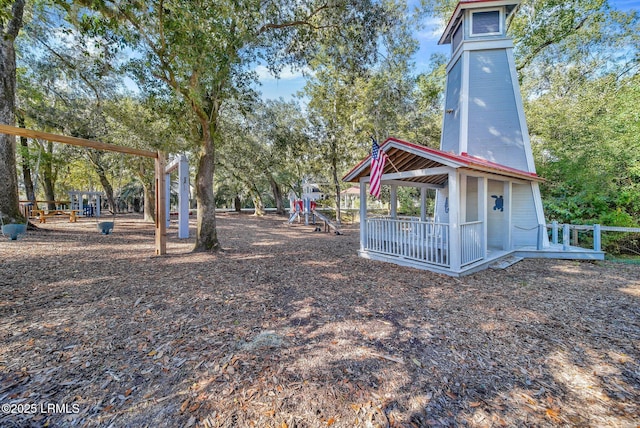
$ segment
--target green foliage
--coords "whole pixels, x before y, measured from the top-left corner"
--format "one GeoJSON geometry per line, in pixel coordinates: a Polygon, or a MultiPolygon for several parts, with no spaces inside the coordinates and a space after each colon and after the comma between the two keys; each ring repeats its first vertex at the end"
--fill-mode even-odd
{"type": "Polygon", "coordinates": [[[529,102],[530,124],[539,173],[548,180],[543,186],[548,217],[559,221],[572,222],[592,222],[606,220],[625,223],[624,218],[637,219],[640,215],[640,175],[637,170],[640,159],[640,145],[636,136],[640,130],[637,118],[640,114],[636,99],[639,94],[638,77],[617,81],[615,76],[608,76],[574,87],[571,97],[558,98],[555,94],[550,93],[529,102]]]}

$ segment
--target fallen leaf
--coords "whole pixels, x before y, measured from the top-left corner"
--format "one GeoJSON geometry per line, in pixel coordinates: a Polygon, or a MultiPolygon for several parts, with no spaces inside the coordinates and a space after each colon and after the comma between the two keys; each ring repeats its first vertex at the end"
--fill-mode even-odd
{"type": "Polygon", "coordinates": [[[547,409],[545,413],[547,417],[554,421],[555,422],[559,422],[561,421],[559,417],[559,411],[558,411],[554,409],[547,409]]]}

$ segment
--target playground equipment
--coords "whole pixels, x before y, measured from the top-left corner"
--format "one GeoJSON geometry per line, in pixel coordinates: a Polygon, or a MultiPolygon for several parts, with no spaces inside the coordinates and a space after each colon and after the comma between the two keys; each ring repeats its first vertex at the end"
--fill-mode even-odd
{"type": "Polygon", "coordinates": [[[97,222],[97,228],[103,235],[107,235],[111,233],[113,231],[115,222],[113,221],[105,221],[101,222],[97,222]]]}
{"type": "MultiPolygon", "coordinates": [[[[335,234],[338,235],[342,235],[342,232],[337,224],[334,223],[321,213],[317,212],[314,208],[313,213],[313,215],[317,217],[319,220],[323,221],[325,225],[324,229],[327,233],[329,228],[333,229],[335,234]]],[[[319,231],[317,227],[316,229],[318,231],[319,231]]]]}
{"type": "Polygon", "coordinates": [[[70,203],[70,209],[86,217],[101,217],[101,200],[104,196],[103,192],[89,191],[70,191],[68,192],[70,203]],[[84,204],[85,196],[87,200],[87,205],[84,204]]]}
{"type": "Polygon", "coordinates": [[[0,125],[0,132],[9,135],[13,135],[39,139],[71,145],[123,153],[131,155],[140,156],[154,159],[155,183],[156,218],[155,227],[155,255],[162,255],[166,254],[165,192],[164,191],[165,181],[161,178],[164,171],[166,162],[164,153],[157,151],[152,151],[118,146],[110,144],[74,137],[59,135],[1,124],[0,125]]]}
{"type": "MultiPolygon", "coordinates": [[[[340,235],[342,234],[339,226],[324,215],[320,213],[316,210],[317,206],[316,202],[305,196],[303,199],[299,200],[292,198],[290,200],[291,209],[292,211],[288,223],[292,224],[297,218],[300,223],[303,214],[305,219],[305,225],[311,224],[316,225],[316,219],[323,221],[325,226],[324,228],[326,233],[330,229],[334,230],[335,234],[340,235]]],[[[316,226],[315,231],[321,231],[320,227],[316,226]]]]}
{"type": "Polygon", "coordinates": [[[3,236],[7,237],[11,240],[16,240],[26,234],[27,226],[26,224],[17,224],[11,223],[13,224],[2,225],[1,228],[3,236]]]}
{"type": "Polygon", "coordinates": [[[8,224],[4,224],[2,219],[3,215],[0,211],[0,231],[3,236],[7,237],[11,240],[16,240],[26,234],[27,224],[13,223],[8,224]]]}
{"type": "Polygon", "coordinates": [[[166,184],[165,188],[166,194],[166,223],[167,229],[170,225],[170,214],[169,207],[171,184],[171,172],[178,168],[178,179],[179,183],[178,198],[178,239],[184,239],[189,238],[189,190],[190,190],[188,161],[185,155],[179,155],[165,167],[165,178],[166,184]]]}

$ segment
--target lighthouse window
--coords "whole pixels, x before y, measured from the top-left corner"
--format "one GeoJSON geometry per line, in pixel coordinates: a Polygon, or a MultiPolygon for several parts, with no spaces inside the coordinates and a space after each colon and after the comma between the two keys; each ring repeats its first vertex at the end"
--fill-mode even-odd
{"type": "Polygon", "coordinates": [[[452,40],[452,51],[455,52],[458,46],[462,40],[462,25],[458,25],[458,26],[453,35],[452,40]]]}
{"type": "Polygon", "coordinates": [[[500,23],[500,10],[494,10],[492,11],[488,11],[476,12],[472,14],[472,29],[471,33],[475,36],[484,35],[492,35],[501,34],[500,23]]]}

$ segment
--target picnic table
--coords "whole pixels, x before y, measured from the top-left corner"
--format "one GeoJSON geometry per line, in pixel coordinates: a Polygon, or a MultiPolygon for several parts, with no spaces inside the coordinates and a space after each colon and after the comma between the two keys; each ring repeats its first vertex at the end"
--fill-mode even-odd
{"type": "Polygon", "coordinates": [[[32,212],[34,216],[38,216],[39,220],[39,223],[46,223],[46,219],[53,216],[58,215],[69,215],[69,222],[73,223],[77,222],[77,216],[80,210],[67,210],[55,209],[51,210],[47,209],[33,209],[32,212]]]}

